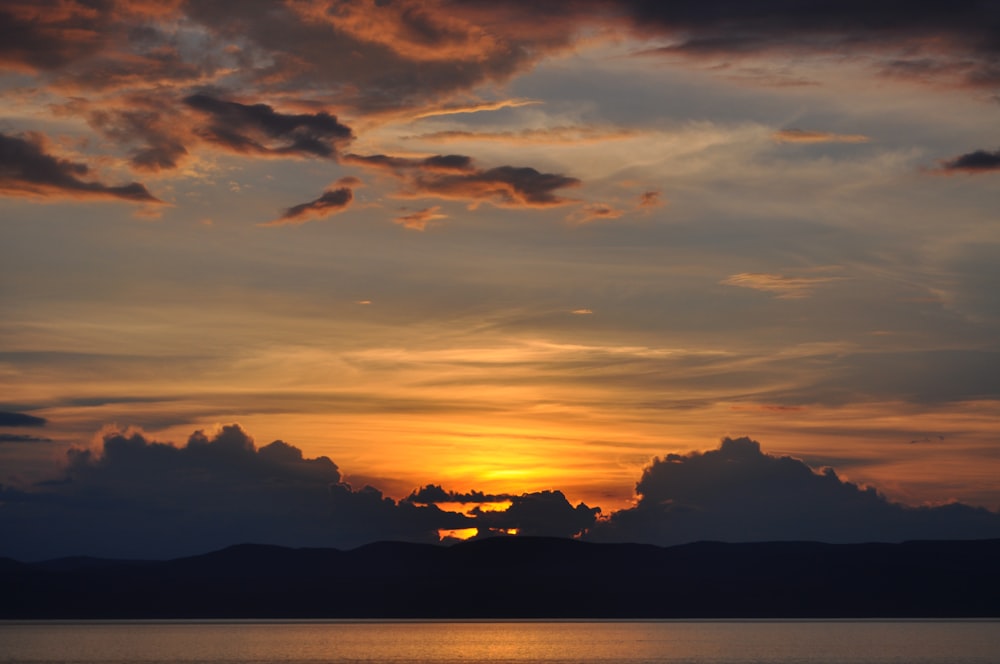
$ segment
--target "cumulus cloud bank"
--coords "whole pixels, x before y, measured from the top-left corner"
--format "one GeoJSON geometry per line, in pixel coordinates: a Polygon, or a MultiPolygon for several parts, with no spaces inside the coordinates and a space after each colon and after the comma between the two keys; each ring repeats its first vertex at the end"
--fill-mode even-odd
{"type": "Polygon", "coordinates": [[[233,423],[213,433],[195,431],[182,447],[156,441],[137,430],[108,430],[99,449],[70,449],[63,478],[24,488],[0,485],[0,555],[29,560],[81,554],[111,557],[164,558],[200,553],[237,543],[250,542],[295,546],[350,548],[378,540],[439,542],[438,531],[479,527],[481,534],[516,528],[527,533],[554,536],[573,536],[593,524],[597,509],[581,505],[573,507],[559,491],[509,497],[514,503],[506,512],[459,514],[409,500],[394,501],[372,486],[355,488],[344,482],[336,463],[325,457],[305,458],[299,449],[280,440],[258,447],[248,433],[233,423]]]}
{"type": "Polygon", "coordinates": [[[607,521],[600,522],[588,533],[591,539],[606,541],[632,541],[669,545],[701,540],[741,541],[804,540],[831,542],[896,541],[912,539],[935,539],[1000,537],[1000,514],[956,503],[934,507],[910,507],[891,502],[875,489],[842,480],[831,467],[816,471],[796,458],[764,454],[759,443],[748,438],[725,438],[717,450],[658,458],[645,469],[636,487],[638,499],[635,507],[613,513],[607,521]]]}

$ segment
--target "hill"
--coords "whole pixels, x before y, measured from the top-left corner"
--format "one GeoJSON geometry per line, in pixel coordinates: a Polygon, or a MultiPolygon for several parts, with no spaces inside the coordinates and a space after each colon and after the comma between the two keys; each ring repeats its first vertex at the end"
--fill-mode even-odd
{"type": "Polygon", "coordinates": [[[0,565],[0,619],[193,618],[739,618],[1000,617],[1000,540],[907,542],[899,544],[832,544],[793,542],[731,544],[704,542],[665,548],[633,544],[601,544],[549,538],[504,537],[444,546],[383,542],[348,551],[241,545],[199,556],[165,561],[117,561],[86,558],[0,565]]]}

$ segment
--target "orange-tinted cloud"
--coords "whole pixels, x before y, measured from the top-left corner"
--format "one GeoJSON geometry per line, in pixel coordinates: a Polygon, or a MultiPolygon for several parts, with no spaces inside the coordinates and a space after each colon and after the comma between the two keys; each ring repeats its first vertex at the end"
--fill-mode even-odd
{"type": "Polygon", "coordinates": [[[347,186],[328,190],[315,200],[289,208],[277,219],[260,225],[264,226],[300,225],[312,219],[324,218],[342,212],[348,208],[353,199],[353,191],[347,186]]]}
{"type": "Polygon", "coordinates": [[[587,223],[592,221],[616,219],[620,217],[626,212],[603,203],[593,203],[585,205],[568,216],[567,220],[577,223],[587,223]]]}
{"type": "Polygon", "coordinates": [[[394,222],[410,229],[422,231],[426,229],[427,225],[433,221],[447,218],[447,215],[440,213],[440,206],[432,206],[409,214],[400,216],[395,218],[394,222]]]}
{"type": "Polygon", "coordinates": [[[777,274],[765,273],[738,273],[730,276],[719,283],[726,285],[747,288],[773,293],[778,299],[795,299],[807,297],[812,294],[815,286],[841,280],[841,277],[794,277],[777,274]]]}
{"type": "Polygon", "coordinates": [[[501,142],[507,144],[567,144],[578,145],[631,138],[639,134],[639,131],[621,128],[612,128],[581,126],[564,126],[541,129],[526,129],[518,131],[474,131],[454,130],[435,132],[408,137],[412,139],[439,142],[475,141],[492,142],[501,142]]]}
{"type": "Polygon", "coordinates": [[[115,199],[143,203],[160,203],[159,199],[153,196],[142,183],[134,182],[123,185],[107,185],[97,181],[80,179],[89,175],[90,170],[87,165],[60,158],[47,153],[40,135],[32,135],[22,138],[0,134],[0,194],[16,196],[65,197],[88,199],[115,199]]]}
{"type": "Polygon", "coordinates": [[[660,207],[666,204],[662,197],[662,193],[658,190],[649,190],[640,194],[637,204],[637,207],[641,209],[650,209],[660,207]]]}
{"type": "Polygon", "coordinates": [[[120,108],[105,107],[92,110],[85,109],[83,104],[77,104],[81,113],[85,115],[89,124],[104,136],[122,145],[137,146],[131,149],[130,162],[133,168],[142,171],[156,172],[176,168],[188,154],[187,144],[194,140],[184,120],[171,107],[166,107],[157,99],[132,96],[122,101],[120,108]]]}
{"type": "Polygon", "coordinates": [[[862,143],[870,140],[867,136],[859,134],[838,134],[829,132],[811,131],[792,128],[777,131],[772,134],[772,139],[777,142],[788,143],[862,143]]]}
{"type": "Polygon", "coordinates": [[[491,102],[483,102],[472,104],[450,105],[429,109],[415,115],[416,118],[424,118],[440,116],[473,113],[499,110],[506,108],[514,108],[543,103],[537,100],[523,99],[511,99],[491,102]]]}
{"type": "Polygon", "coordinates": [[[11,0],[0,7],[0,65],[11,69],[30,70],[50,70],[63,66],[100,51],[109,39],[107,32],[108,8],[69,0],[53,1],[23,0],[11,0]]]}

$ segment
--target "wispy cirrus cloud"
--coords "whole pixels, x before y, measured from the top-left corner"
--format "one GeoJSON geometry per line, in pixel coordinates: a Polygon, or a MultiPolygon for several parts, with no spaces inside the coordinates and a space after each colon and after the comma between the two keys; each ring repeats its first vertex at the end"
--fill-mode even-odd
{"type": "Polygon", "coordinates": [[[516,108],[541,104],[540,100],[524,99],[507,99],[495,101],[486,101],[469,104],[456,104],[433,108],[417,113],[414,117],[419,119],[442,116],[465,114],[494,111],[509,108],[516,108]]]}
{"type": "Polygon", "coordinates": [[[772,140],[781,143],[863,143],[871,140],[867,136],[860,134],[841,134],[829,132],[805,130],[792,128],[777,131],[772,134],[772,140]]]}
{"type": "Polygon", "coordinates": [[[432,206],[407,214],[396,217],[393,221],[398,224],[409,229],[421,231],[426,230],[427,226],[434,221],[448,218],[448,215],[440,213],[441,206],[432,206]]]}
{"type": "Polygon", "coordinates": [[[611,220],[619,218],[625,214],[625,211],[604,203],[591,203],[583,206],[569,215],[566,219],[571,222],[583,224],[599,220],[611,220]]]}
{"type": "Polygon", "coordinates": [[[770,273],[739,273],[722,280],[719,284],[746,288],[771,293],[780,299],[795,299],[809,297],[817,286],[842,280],[844,277],[799,277],[770,273]]]}
{"type": "Polygon", "coordinates": [[[505,144],[524,145],[538,144],[573,145],[596,143],[632,138],[642,133],[636,130],[623,128],[578,125],[543,128],[524,129],[513,131],[485,131],[451,130],[432,132],[406,137],[410,139],[441,143],[464,142],[501,142],[505,144]]]}

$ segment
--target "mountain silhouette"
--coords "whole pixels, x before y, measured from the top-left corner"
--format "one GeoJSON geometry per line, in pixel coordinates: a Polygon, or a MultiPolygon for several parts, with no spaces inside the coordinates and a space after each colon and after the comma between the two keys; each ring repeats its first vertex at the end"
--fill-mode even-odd
{"type": "Polygon", "coordinates": [[[384,541],[347,551],[243,544],[203,555],[164,561],[121,561],[74,557],[32,564],[0,559],[0,619],[193,618],[393,618],[424,619],[525,618],[785,618],[1000,617],[1000,540],[906,542],[898,544],[829,544],[810,542],[728,543],[702,542],[665,548],[636,544],[601,544],[562,539],[521,537],[493,538],[442,546],[384,541]]]}

